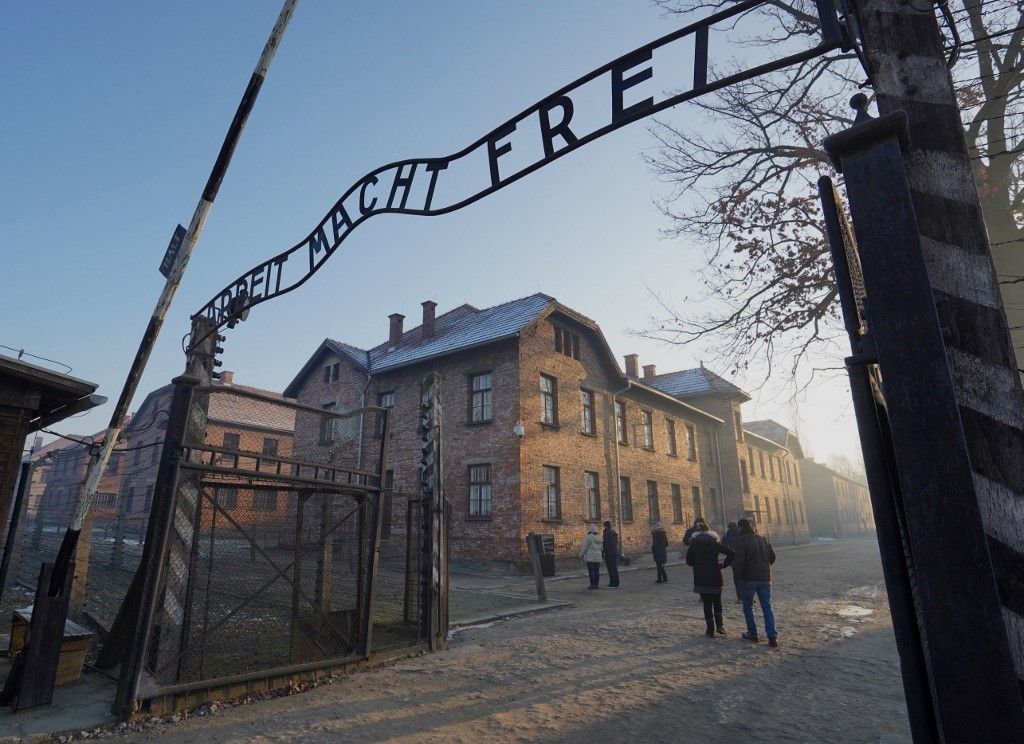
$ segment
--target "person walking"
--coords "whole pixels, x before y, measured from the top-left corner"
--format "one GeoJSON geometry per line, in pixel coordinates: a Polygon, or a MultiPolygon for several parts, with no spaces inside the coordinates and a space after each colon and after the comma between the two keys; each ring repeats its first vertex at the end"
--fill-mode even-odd
{"type": "Polygon", "coordinates": [[[597,526],[592,525],[588,528],[588,532],[584,539],[579,552],[580,558],[586,562],[590,583],[588,589],[594,590],[599,588],[599,580],[600,564],[602,556],[602,540],[598,536],[597,526]]]}
{"type": "Polygon", "coordinates": [[[721,597],[723,586],[722,568],[730,565],[734,558],[734,552],[720,542],[718,534],[710,530],[706,524],[700,522],[691,538],[686,555],[686,564],[693,567],[694,585],[693,591],[699,594],[703,604],[706,627],[706,635],[713,638],[716,634],[725,635],[722,610],[721,597]],[[719,555],[725,555],[723,563],[719,564],[719,555]]]}
{"type": "Polygon", "coordinates": [[[657,568],[657,578],[656,583],[667,583],[668,579],[665,567],[667,560],[668,539],[666,531],[661,521],[656,521],[652,529],[652,555],[657,568]]]}
{"type": "Polygon", "coordinates": [[[758,533],[749,520],[744,518],[738,521],[739,533],[736,546],[735,573],[740,580],[743,611],[748,630],[741,635],[746,640],[758,642],[759,638],[753,612],[753,603],[755,594],[761,606],[766,635],[770,647],[778,647],[776,621],[771,601],[772,573],[771,567],[776,559],[776,555],[769,541],[758,533]]]}
{"type": "Polygon", "coordinates": [[[604,527],[602,538],[602,555],[604,559],[609,576],[609,582],[607,586],[613,588],[619,587],[618,561],[619,553],[619,538],[610,521],[605,521],[603,525],[604,527]]]}
{"type": "MultiPolygon", "coordinates": [[[[727,526],[727,532],[721,539],[722,544],[735,551],[738,543],[739,533],[739,529],[736,522],[729,522],[727,526]]],[[[732,569],[732,574],[736,597],[737,604],[742,601],[740,580],[736,571],[736,564],[733,563],[732,569]]]]}

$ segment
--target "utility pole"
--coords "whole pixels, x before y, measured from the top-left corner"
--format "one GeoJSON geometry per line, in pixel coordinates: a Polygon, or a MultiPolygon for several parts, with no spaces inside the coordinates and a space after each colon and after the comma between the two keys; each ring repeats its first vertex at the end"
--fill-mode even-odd
{"type": "Polygon", "coordinates": [[[76,583],[82,588],[88,568],[89,540],[79,541],[79,536],[92,509],[100,480],[119,438],[125,417],[191,255],[211,209],[247,120],[298,0],[285,0],[284,4],[238,106],[194,213],[145,331],[115,407],[101,445],[90,461],[85,479],[77,494],[75,507],[55,565],[55,576],[59,578],[72,556],[76,555],[76,583]]]}
{"type": "MultiPolygon", "coordinates": [[[[972,474],[998,592],[1016,674],[1024,686],[1024,592],[1019,577],[1024,576],[1024,458],[1024,400],[982,211],[967,149],[960,113],[934,9],[918,10],[906,0],[856,0],[857,12],[869,73],[881,115],[902,109],[909,120],[909,145],[905,161],[914,209],[969,454],[972,474]]],[[[935,514],[936,519],[957,520],[957,514],[935,514]]],[[[970,628],[949,628],[950,633],[972,633],[970,628]]],[[[982,561],[976,570],[988,571],[988,561],[982,561]]]]}

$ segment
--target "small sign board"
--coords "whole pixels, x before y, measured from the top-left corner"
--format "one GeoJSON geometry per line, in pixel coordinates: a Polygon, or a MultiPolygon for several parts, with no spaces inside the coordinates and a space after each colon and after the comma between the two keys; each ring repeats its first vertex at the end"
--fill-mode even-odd
{"type": "Polygon", "coordinates": [[[555,552],[555,538],[554,534],[541,534],[542,553],[548,555],[553,555],[555,552]]]}
{"type": "Polygon", "coordinates": [[[165,278],[169,277],[171,270],[174,265],[182,243],[187,231],[183,226],[179,224],[176,229],[172,237],[159,267],[159,271],[165,278]]]}

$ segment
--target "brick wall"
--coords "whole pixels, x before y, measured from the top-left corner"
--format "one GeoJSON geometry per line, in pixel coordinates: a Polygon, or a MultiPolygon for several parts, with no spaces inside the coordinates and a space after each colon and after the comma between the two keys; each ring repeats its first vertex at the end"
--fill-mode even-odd
{"type": "Polygon", "coordinates": [[[777,542],[792,541],[805,541],[809,536],[806,511],[798,470],[794,461],[787,450],[747,432],[741,448],[741,458],[748,463],[748,478],[750,486],[750,498],[753,503],[752,510],[759,531],[777,542]]]}
{"type": "Polygon", "coordinates": [[[557,552],[575,557],[588,526],[584,472],[598,473],[601,495],[601,520],[609,519],[619,528],[618,476],[629,477],[634,519],[622,522],[621,535],[625,554],[642,554],[650,550],[651,512],[648,503],[647,481],[655,482],[657,507],[672,544],[678,544],[694,510],[692,490],[696,486],[704,494],[699,440],[696,460],[689,460],[686,442],[686,424],[701,430],[700,416],[686,417],[673,402],[635,390],[620,396],[625,405],[628,443],[619,445],[616,463],[616,430],[612,396],[624,385],[603,351],[583,329],[555,318],[553,322],[541,321],[521,337],[520,414],[527,431],[521,447],[523,513],[522,530],[555,534],[557,552]],[[551,522],[544,513],[544,465],[560,468],[561,519],[551,522]],[[540,374],[556,378],[558,393],[558,427],[542,424],[540,374]],[[596,399],[596,436],[581,434],[581,387],[593,391],[596,399]],[[580,335],[580,360],[555,351],[555,325],[580,335]],[[677,456],[668,455],[666,417],[674,420],[676,429],[677,456]],[[653,441],[650,449],[644,447],[642,411],[651,412],[653,441]],[[671,484],[679,485],[683,512],[681,521],[674,521],[671,484]]]}

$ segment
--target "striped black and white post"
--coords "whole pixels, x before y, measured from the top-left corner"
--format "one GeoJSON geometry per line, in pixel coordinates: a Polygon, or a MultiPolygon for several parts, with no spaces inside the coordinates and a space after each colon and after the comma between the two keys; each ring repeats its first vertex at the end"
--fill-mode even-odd
{"type": "MultiPolygon", "coordinates": [[[[1024,399],[990,247],[953,85],[934,11],[917,10],[905,0],[857,0],[871,78],[880,114],[902,109],[908,116],[910,133],[906,167],[931,285],[945,337],[946,350],[971,462],[972,473],[1001,605],[1014,667],[1024,689],[1024,541],[1024,399]]],[[[971,633],[970,628],[950,628],[953,633],[971,633]]],[[[955,521],[956,513],[940,516],[955,521]]]]}
{"type": "Polygon", "coordinates": [[[87,567],[88,541],[79,546],[79,537],[93,506],[100,480],[118,440],[126,415],[183,275],[217,195],[227,169],[285,30],[299,0],[285,0],[269,38],[261,54],[233,118],[185,235],[138,348],[100,446],[90,462],[85,479],[78,493],[75,508],[58,559],[58,574],[62,563],[65,567],[72,555],[78,552],[76,586],[82,588],[87,567]]]}

